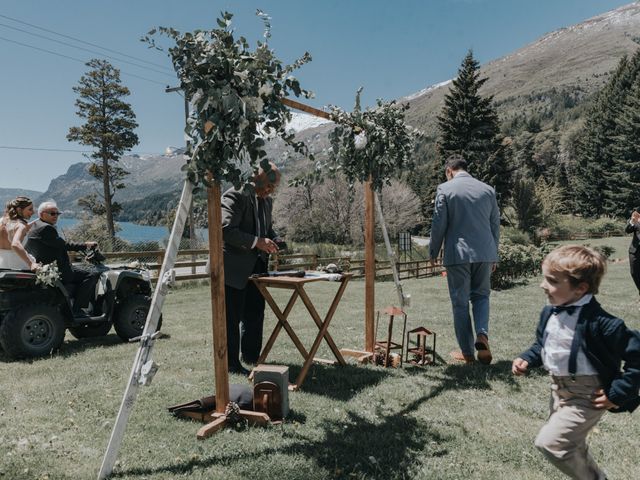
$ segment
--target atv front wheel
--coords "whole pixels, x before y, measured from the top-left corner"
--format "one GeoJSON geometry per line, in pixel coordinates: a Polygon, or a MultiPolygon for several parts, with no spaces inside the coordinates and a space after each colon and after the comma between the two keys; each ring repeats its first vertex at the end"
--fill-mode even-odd
{"type": "MultiPolygon", "coordinates": [[[[151,299],[149,296],[138,294],[127,296],[118,307],[115,313],[114,324],[115,331],[122,340],[127,341],[132,338],[142,335],[146,321],[147,315],[150,307],[151,299]]],[[[161,316],[156,330],[160,330],[162,322],[161,316]]]]}
{"type": "Polygon", "coordinates": [[[63,341],[65,333],[65,327],[63,318],[57,308],[50,305],[35,304],[21,307],[8,313],[0,326],[0,344],[6,353],[12,358],[29,358],[45,356],[59,349],[63,341]]]}

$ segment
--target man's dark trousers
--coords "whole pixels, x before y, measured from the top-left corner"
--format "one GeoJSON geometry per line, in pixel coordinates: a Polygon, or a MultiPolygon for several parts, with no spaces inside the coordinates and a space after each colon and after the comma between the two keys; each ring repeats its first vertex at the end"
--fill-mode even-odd
{"type": "MultiPolygon", "coordinates": [[[[225,285],[225,297],[227,316],[227,330],[228,362],[230,367],[239,366],[240,351],[244,361],[250,364],[256,363],[259,357],[262,345],[265,300],[253,282],[249,281],[245,289],[238,289],[225,285]]],[[[261,255],[257,260],[253,273],[267,273],[267,264],[261,255]]]]}
{"type": "Polygon", "coordinates": [[[81,308],[87,308],[90,302],[93,298],[95,287],[99,278],[99,273],[91,272],[73,267],[71,269],[72,274],[70,279],[64,279],[64,284],[67,289],[72,289],[75,285],[75,291],[72,295],[74,299],[73,309],[74,313],[79,312],[81,308]]]}

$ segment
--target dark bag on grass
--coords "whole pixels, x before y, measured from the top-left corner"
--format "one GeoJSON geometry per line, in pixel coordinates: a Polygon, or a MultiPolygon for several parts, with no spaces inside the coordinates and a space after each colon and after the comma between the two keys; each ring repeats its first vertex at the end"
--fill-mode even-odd
{"type": "MultiPolygon", "coordinates": [[[[176,417],[197,419],[204,422],[206,416],[216,408],[216,400],[215,396],[209,396],[200,399],[168,407],[168,411],[176,417]]],[[[250,386],[237,384],[229,384],[229,401],[237,404],[243,410],[253,410],[253,392],[250,386]]]]}

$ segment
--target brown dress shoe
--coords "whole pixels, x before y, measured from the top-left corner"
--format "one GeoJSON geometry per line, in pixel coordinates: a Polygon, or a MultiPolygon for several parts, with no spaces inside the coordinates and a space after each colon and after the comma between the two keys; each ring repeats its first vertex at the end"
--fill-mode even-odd
{"type": "Polygon", "coordinates": [[[483,364],[488,365],[492,362],[492,355],[490,350],[487,335],[479,334],[476,339],[475,346],[477,353],[478,361],[483,364]]]}
{"type": "Polygon", "coordinates": [[[463,362],[467,364],[470,364],[475,362],[475,357],[472,355],[466,355],[464,354],[460,351],[453,351],[449,354],[451,358],[457,362],[463,362]]]}

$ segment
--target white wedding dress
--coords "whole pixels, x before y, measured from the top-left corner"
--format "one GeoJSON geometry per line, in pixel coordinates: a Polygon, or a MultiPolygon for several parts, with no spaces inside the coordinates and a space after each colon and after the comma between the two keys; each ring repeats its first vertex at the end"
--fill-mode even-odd
{"type": "MultiPolygon", "coordinates": [[[[22,258],[12,249],[0,249],[0,269],[29,270],[30,266],[26,264],[22,258]]],[[[21,224],[13,220],[6,223],[6,229],[9,237],[9,241],[12,242],[16,229],[21,224]]],[[[26,242],[26,235],[23,241],[23,246],[26,242]]]]}

